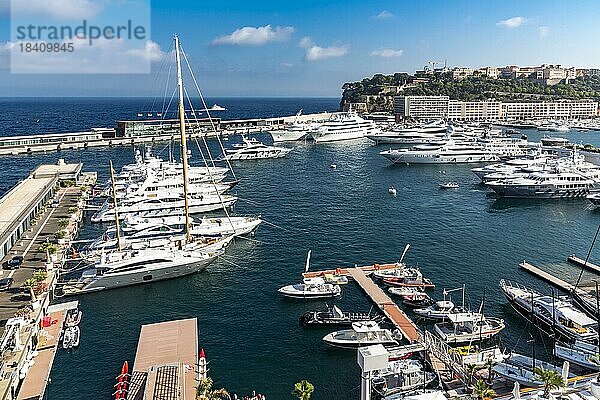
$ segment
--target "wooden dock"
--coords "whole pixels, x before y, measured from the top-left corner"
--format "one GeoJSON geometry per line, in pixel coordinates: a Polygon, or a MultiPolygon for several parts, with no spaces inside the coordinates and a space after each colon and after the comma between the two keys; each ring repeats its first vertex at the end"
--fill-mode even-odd
{"type": "Polygon", "coordinates": [[[349,268],[345,270],[359,285],[364,291],[402,333],[409,342],[415,343],[420,341],[421,335],[418,329],[411,319],[394,303],[390,297],[365,274],[364,267],[359,268],[349,268]]]}
{"type": "Polygon", "coordinates": [[[597,274],[600,275],[600,266],[597,265],[590,262],[586,262],[585,260],[578,257],[573,254],[573,255],[568,256],[567,261],[573,264],[588,270],[597,274]]]}
{"type": "Polygon", "coordinates": [[[520,268],[521,268],[533,275],[567,292],[570,292],[576,289],[574,285],[563,280],[533,265],[524,261],[519,264],[520,268]]]}
{"type": "Polygon", "coordinates": [[[128,398],[137,399],[185,400],[192,400],[196,399],[198,351],[198,335],[196,318],[143,325],[141,330],[131,380],[131,384],[128,398]]]}
{"type": "Polygon", "coordinates": [[[314,271],[310,271],[302,274],[304,278],[310,278],[322,276],[329,274],[337,275],[353,277],[349,270],[354,270],[356,269],[361,270],[367,275],[375,271],[380,270],[386,270],[393,269],[401,267],[401,264],[395,263],[387,263],[385,264],[376,264],[364,266],[359,266],[351,268],[339,268],[328,270],[314,271]]]}

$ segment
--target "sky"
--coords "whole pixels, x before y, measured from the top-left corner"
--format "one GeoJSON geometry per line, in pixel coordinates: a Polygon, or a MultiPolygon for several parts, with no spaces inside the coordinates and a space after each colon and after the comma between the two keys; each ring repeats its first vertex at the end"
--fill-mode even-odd
{"type": "MultiPolygon", "coordinates": [[[[10,8],[5,0],[0,0],[0,97],[27,96],[157,96],[164,86],[156,82],[173,78],[168,72],[172,57],[172,36],[177,33],[204,94],[210,96],[264,96],[339,97],[344,82],[359,80],[376,73],[413,72],[434,61],[453,66],[483,67],[488,66],[556,64],[581,67],[600,67],[600,32],[596,20],[600,13],[600,2],[581,0],[575,2],[544,0],[488,2],[459,0],[397,1],[315,1],[260,1],[152,0],[150,8],[150,34],[140,50],[118,50],[109,46],[88,47],[87,52],[75,52],[81,58],[79,71],[95,65],[93,73],[35,74],[13,74],[9,66],[9,50],[13,44],[10,8]],[[150,64],[150,73],[99,73],[98,69],[115,72],[114,59],[122,60],[125,54],[134,61],[150,64]],[[102,63],[102,51],[113,56],[111,62],[102,63]]],[[[92,19],[105,8],[115,9],[117,2],[134,0],[11,0],[30,10],[74,23],[84,17],[92,19]]],[[[46,56],[41,54],[34,64],[55,68],[46,56]]],[[[127,11],[113,16],[128,18],[127,11]]]]}

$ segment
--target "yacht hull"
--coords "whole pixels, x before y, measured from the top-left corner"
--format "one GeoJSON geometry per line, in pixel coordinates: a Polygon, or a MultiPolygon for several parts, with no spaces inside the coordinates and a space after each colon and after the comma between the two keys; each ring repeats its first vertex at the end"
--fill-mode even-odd
{"type": "Polygon", "coordinates": [[[178,278],[202,271],[218,257],[213,256],[204,259],[191,262],[185,265],[175,266],[170,262],[166,262],[161,264],[154,264],[151,269],[142,269],[138,272],[127,271],[122,273],[109,274],[105,274],[89,283],[79,290],[73,293],[64,293],[67,294],[77,294],[119,288],[152,282],[178,278]]]}

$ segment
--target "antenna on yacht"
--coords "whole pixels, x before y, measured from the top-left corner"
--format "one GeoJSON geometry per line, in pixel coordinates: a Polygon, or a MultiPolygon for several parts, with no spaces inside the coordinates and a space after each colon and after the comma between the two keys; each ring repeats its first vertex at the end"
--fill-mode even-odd
{"type": "Polygon", "coordinates": [[[179,41],[178,35],[174,35],[175,49],[177,68],[177,77],[179,108],[179,116],[181,139],[181,155],[183,166],[183,182],[185,206],[185,214],[186,236],[188,243],[191,240],[190,233],[189,208],[188,199],[187,172],[187,155],[187,147],[185,129],[185,116],[182,77],[179,41]]]}
{"type": "Polygon", "coordinates": [[[120,227],[117,206],[117,199],[115,185],[114,173],[113,164],[112,160],[110,160],[110,171],[112,190],[113,198],[113,202],[115,221],[116,232],[117,246],[118,251],[121,251],[120,230],[120,227]]]}
{"type": "Polygon", "coordinates": [[[405,256],[410,247],[410,244],[406,244],[406,245],[402,254],[399,260],[400,265],[402,263],[405,256]]]}

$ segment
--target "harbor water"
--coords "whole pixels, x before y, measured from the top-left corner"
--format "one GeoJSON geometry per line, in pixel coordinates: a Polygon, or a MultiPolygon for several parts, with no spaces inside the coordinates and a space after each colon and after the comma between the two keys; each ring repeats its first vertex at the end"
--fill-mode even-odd
{"type": "MultiPolygon", "coordinates": [[[[393,166],[377,153],[386,147],[374,147],[367,139],[345,143],[318,145],[298,143],[285,159],[234,163],[236,174],[241,180],[234,191],[240,199],[234,211],[238,214],[260,214],[265,220],[252,240],[239,240],[208,271],[179,279],[79,296],[83,312],[81,346],[72,352],[58,352],[47,391],[47,399],[86,399],[111,397],[114,381],[124,360],[133,361],[141,324],[191,317],[199,318],[199,343],[206,351],[215,385],[243,395],[255,390],[272,399],[288,399],[295,382],[305,378],[315,385],[315,399],[356,399],[359,395],[359,372],[354,351],[328,348],[321,340],[332,328],[302,328],[297,321],[303,311],[324,308],[325,302],[284,299],[277,292],[278,287],[299,281],[308,249],[312,249],[312,270],[397,261],[406,243],[412,244],[405,262],[418,266],[437,286],[432,296],[441,298],[443,289],[467,285],[467,299],[475,309],[485,295],[485,313],[505,320],[509,326],[502,334],[503,345],[527,353],[530,327],[507,305],[498,287],[499,279],[511,279],[549,293],[550,287],[519,269],[518,263],[525,260],[574,281],[580,270],[564,262],[572,252],[584,258],[600,221],[600,213],[591,210],[586,200],[536,201],[495,199],[470,171],[474,165],[425,165],[393,166]],[[439,190],[438,183],[458,181],[459,190],[439,190]],[[397,196],[388,195],[389,186],[397,187],[397,196]]],[[[39,100],[1,100],[3,135],[87,130],[91,126],[113,126],[116,119],[132,119],[137,112],[152,109],[147,99],[95,99],[39,100]]],[[[98,171],[101,182],[108,177],[108,161],[112,159],[117,169],[132,161],[133,147],[118,147],[23,156],[0,157],[4,179],[0,181],[0,189],[3,193],[40,163],[54,163],[60,157],[69,162],[84,161],[84,170],[98,171]]],[[[228,110],[225,118],[261,117],[294,114],[302,107],[306,113],[337,109],[338,99],[213,99],[228,110]]],[[[372,305],[355,285],[349,284],[335,304],[348,311],[368,311],[372,305]]],[[[559,134],[573,141],[600,145],[600,132],[574,132],[559,134]]],[[[80,239],[97,237],[107,225],[85,225],[80,239]]],[[[550,339],[537,336],[538,354],[550,353],[550,339]]],[[[532,141],[541,138],[539,131],[524,131],[532,141]]],[[[155,145],[154,152],[166,156],[164,145],[155,145]]],[[[600,261],[598,249],[593,250],[591,261],[600,261]]],[[[268,142],[268,135],[260,134],[256,138],[268,142]]],[[[230,137],[225,146],[240,139],[230,137]]]]}

